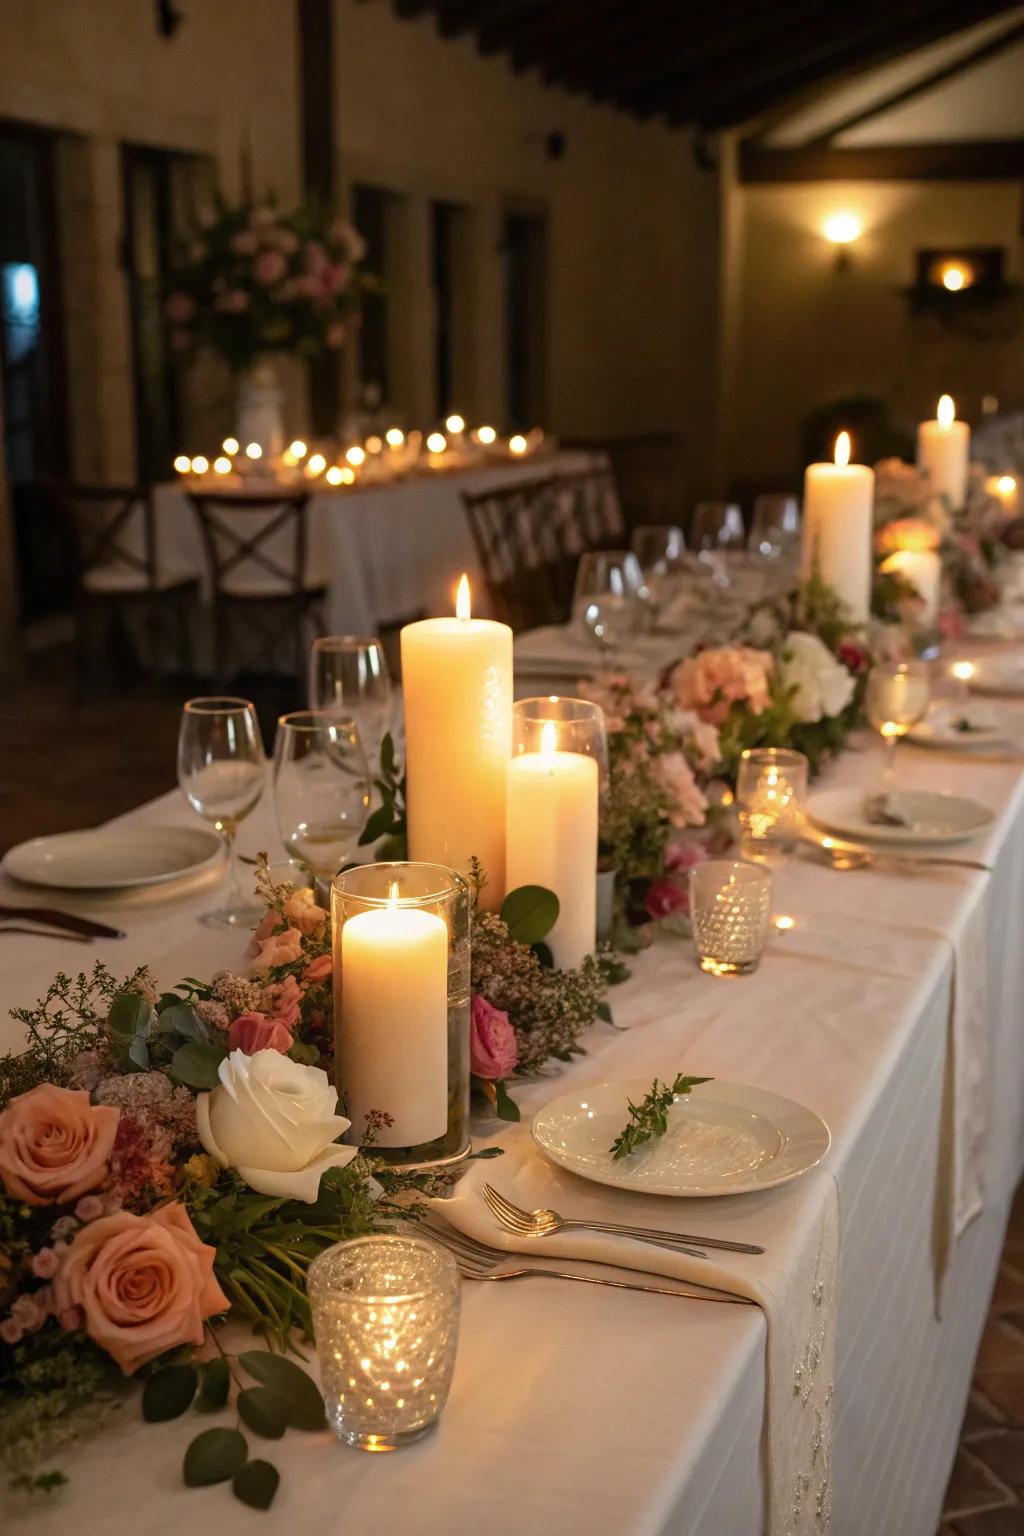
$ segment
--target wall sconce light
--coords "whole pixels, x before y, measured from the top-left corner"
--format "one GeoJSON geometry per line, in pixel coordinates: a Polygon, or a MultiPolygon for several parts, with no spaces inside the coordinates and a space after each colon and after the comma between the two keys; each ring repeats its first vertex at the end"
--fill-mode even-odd
{"type": "Polygon", "coordinates": [[[822,231],[826,240],[836,248],[835,271],[840,272],[844,271],[850,266],[850,255],[849,248],[860,237],[863,228],[862,223],[858,216],[848,211],[838,211],[824,220],[822,231]]]}

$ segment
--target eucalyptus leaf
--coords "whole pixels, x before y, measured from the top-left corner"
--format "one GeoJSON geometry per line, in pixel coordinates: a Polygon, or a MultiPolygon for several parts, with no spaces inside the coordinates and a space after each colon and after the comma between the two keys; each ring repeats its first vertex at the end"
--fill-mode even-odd
{"type": "Polygon", "coordinates": [[[178,1417],[186,1411],[194,1399],[198,1382],[197,1372],[192,1365],[182,1364],[167,1367],[158,1371],[147,1380],[143,1389],[142,1408],[144,1421],[152,1423],[168,1421],[178,1417]]]}
{"type": "Polygon", "coordinates": [[[148,1030],[152,1009],[148,1001],[137,992],[123,992],[113,999],[107,1018],[107,1029],[114,1036],[125,1043],[138,1034],[145,1034],[148,1030]]]}
{"type": "Polygon", "coordinates": [[[544,969],[555,970],[555,964],[553,952],[547,943],[542,940],[534,943],[531,947],[544,969]]]}
{"type": "Polygon", "coordinates": [[[226,1054],[222,1048],[211,1043],[189,1041],[177,1049],[172,1056],[170,1069],[172,1077],[180,1083],[197,1090],[211,1090],[219,1085],[218,1069],[226,1054]]]}
{"type": "Polygon", "coordinates": [[[495,1083],[496,1095],[496,1104],[495,1108],[497,1117],[506,1121],[518,1122],[521,1117],[519,1108],[508,1092],[504,1081],[499,1080],[495,1083]]]}
{"type": "Polygon", "coordinates": [[[392,829],[394,821],[394,813],[391,805],[383,804],[371,813],[359,838],[359,845],[365,845],[374,842],[392,829]]]}
{"type": "Polygon", "coordinates": [[[184,1482],[191,1487],[205,1486],[232,1479],[247,1460],[248,1448],[244,1437],[237,1429],[213,1428],[202,1432],[192,1440],[185,1453],[183,1464],[184,1482]]]}
{"type": "Polygon", "coordinates": [[[382,739],[380,749],[380,766],[382,774],[387,777],[393,776],[395,764],[395,750],[393,738],[390,732],[386,732],[382,739]]]}
{"type": "Polygon", "coordinates": [[[323,1428],[325,1424],[323,1399],[314,1381],[297,1364],[281,1355],[275,1355],[267,1351],[248,1351],[238,1357],[243,1368],[263,1386],[269,1388],[284,1401],[288,1425],[294,1428],[315,1431],[323,1428]]]}
{"type": "Polygon", "coordinates": [[[158,1027],[162,1033],[176,1033],[184,1039],[207,1043],[210,1039],[210,1032],[191,1006],[179,1000],[176,1004],[160,1012],[158,1027]]]}
{"type": "Polygon", "coordinates": [[[217,1411],[225,1406],[228,1400],[230,1385],[230,1373],[227,1359],[217,1358],[202,1365],[199,1393],[195,1403],[196,1409],[203,1412],[217,1411]]]}
{"type": "Polygon", "coordinates": [[[525,885],[515,889],[507,894],[500,910],[500,916],[507,926],[513,939],[530,946],[546,938],[557,921],[560,909],[558,897],[553,891],[538,885],[525,885]]]}
{"type": "Polygon", "coordinates": [[[139,1071],[148,1071],[150,1067],[150,1056],[147,1041],[143,1036],[137,1035],[130,1041],[127,1054],[130,1064],[139,1071]]]}
{"type": "Polygon", "coordinates": [[[262,1437],[277,1439],[282,1437],[288,1424],[288,1410],[284,1399],[271,1389],[263,1386],[242,1389],[237,1398],[237,1410],[246,1427],[262,1437]]]}
{"type": "Polygon", "coordinates": [[[597,1018],[609,1024],[614,1026],[614,1021],[611,1008],[607,1001],[603,1000],[596,1005],[595,1014],[597,1018]]]}
{"type": "Polygon", "coordinates": [[[270,1463],[264,1460],[256,1459],[245,1463],[234,1476],[232,1486],[235,1496],[246,1505],[255,1509],[262,1510],[269,1508],[277,1491],[280,1479],[277,1469],[270,1463]]]}
{"type": "Polygon", "coordinates": [[[504,1155],[505,1149],[499,1146],[491,1146],[472,1152],[467,1156],[466,1161],[479,1160],[490,1160],[504,1155]]]}

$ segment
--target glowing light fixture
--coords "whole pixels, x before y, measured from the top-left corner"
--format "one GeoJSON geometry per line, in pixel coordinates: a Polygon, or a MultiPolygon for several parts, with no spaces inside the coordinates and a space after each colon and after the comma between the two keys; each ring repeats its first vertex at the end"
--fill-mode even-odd
{"type": "Polygon", "coordinates": [[[854,243],[861,235],[863,226],[860,219],[850,211],[841,211],[831,215],[824,221],[822,229],[826,239],[833,245],[844,246],[854,243]]]}

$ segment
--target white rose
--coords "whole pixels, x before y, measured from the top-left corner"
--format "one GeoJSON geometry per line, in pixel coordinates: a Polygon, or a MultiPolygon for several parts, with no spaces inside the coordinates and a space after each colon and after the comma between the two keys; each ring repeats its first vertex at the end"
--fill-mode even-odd
{"type": "Polygon", "coordinates": [[[809,723],[839,715],[851,700],[854,690],[854,679],[847,669],[837,660],[817,636],[804,632],[791,632],[784,642],[779,672],[784,688],[797,688],[791,704],[797,721],[809,723]]]}
{"type": "Polygon", "coordinates": [[[335,1113],[338,1096],[325,1071],[296,1063],[275,1050],[266,1049],[249,1056],[234,1050],[219,1066],[220,1087],[198,1096],[196,1108],[199,1137],[205,1149],[223,1167],[233,1167],[251,1188],[263,1194],[300,1199],[312,1203],[317,1199],[322,1174],[330,1168],[345,1166],[356,1154],[358,1148],[334,1144],[351,1123],[335,1113]]]}

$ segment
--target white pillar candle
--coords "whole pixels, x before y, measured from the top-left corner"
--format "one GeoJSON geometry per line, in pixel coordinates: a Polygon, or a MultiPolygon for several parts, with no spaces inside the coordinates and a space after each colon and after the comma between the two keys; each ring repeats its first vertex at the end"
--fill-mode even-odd
{"type": "Polygon", "coordinates": [[[403,627],[401,645],[406,743],[408,842],[411,860],[439,863],[467,874],[472,856],[479,859],[487,878],[481,903],[492,910],[500,906],[505,890],[505,815],[507,770],[512,740],[513,660],[512,629],[501,623],[471,618],[468,582],[464,576],[459,586],[455,618],[428,619],[403,627]]]}
{"type": "Polygon", "coordinates": [[[508,764],[507,839],[507,883],[510,890],[529,884],[544,886],[556,893],[560,904],[559,917],[547,940],[558,968],[575,970],[595,948],[599,777],[597,760],[582,753],[557,750],[557,725],[549,720],[543,727],[541,752],[521,753],[508,764]]]}
{"type": "Polygon", "coordinates": [[[916,589],[923,603],[922,624],[926,629],[934,627],[938,614],[942,569],[940,556],[936,551],[916,550],[898,550],[884,560],[881,567],[882,572],[895,572],[916,589]]]}
{"type": "Polygon", "coordinates": [[[341,1021],[337,1035],[339,1046],[339,1080],[344,1087],[346,1110],[356,1135],[361,1141],[367,1113],[375,1110],[389,1113],[395,1124],[381,1128],[376,1143],[383,1147],[419,1146],[446,1134],[448,1115],[448,932],[445,920],[434,912],[404,907],[394,894],[388,906],[352,914],[341,928],[341,1021]]]}
{"type": "Polygon", "coordinates": [[[874,472],[867,466],[849,463],[850,435],[842,431],[837,438],[834,463],[813,463],[806,468],[804,490],[802,576],[805,581],[815,573],[842,599],[855,622],[865,622],[869,619],[871,594],[874,472]]]}
{"type": "Polygon", "coordinates": [[[970,429],[966,422],[956,421],[954,402],[950,396],[943,394],[938,404],[936,419],[920,422],[917,433],[917,465],[927,474],[932,491],[944,497],[952,510],[964,507],[966,499],[970,442],[970,429]]]}

